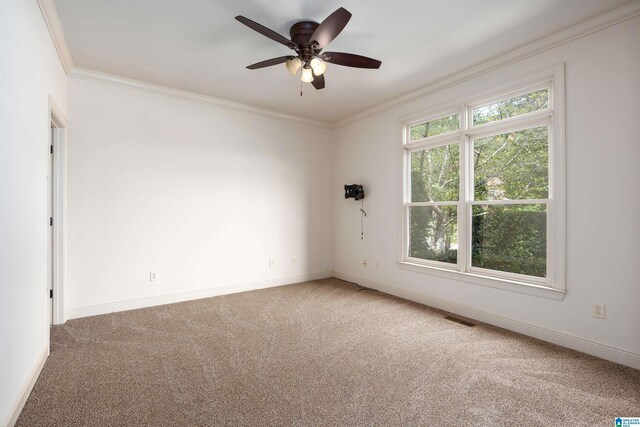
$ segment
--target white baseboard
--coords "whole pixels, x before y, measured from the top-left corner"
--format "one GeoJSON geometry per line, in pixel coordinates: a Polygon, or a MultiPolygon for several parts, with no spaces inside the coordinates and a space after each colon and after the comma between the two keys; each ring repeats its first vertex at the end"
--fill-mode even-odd
{"type": "Polygon", "coordinates": [[[66,319],[72,319],[104,314],[180,302],[205,298],[253,290],[285,285],[313,280],[318,280],[333,277],[334,275],[332,271],[318,272],[248,283],[230,285],[219,287],[186,292],[169,294],[137,299],[95,305],[70,308],[66,310],[66,319]]]}
{"type": "Polygon", "coordinates": [[[346,273],[336,271],[334,275],[338,278],[393,295],[483,322],[562,346],[640,370],[640,355],[567,334],[491,313],[469,306],[448,301],[390,285],[381,283],[346,273]]]}
{"type": "Polygon", "coordinates": [[[9,409],[0,422],[0,427],[13,427],[15,424],[37,380],[49,354],[49,344],[47,341],[47,344],[38,357],[29,375],[9,409]]]}

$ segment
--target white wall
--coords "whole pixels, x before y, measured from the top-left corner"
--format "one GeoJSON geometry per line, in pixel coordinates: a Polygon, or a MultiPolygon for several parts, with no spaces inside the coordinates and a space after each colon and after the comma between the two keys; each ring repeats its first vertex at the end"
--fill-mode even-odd
{"type": "Polygon", "coordinates": [[[332,273],[323,271],[324,263],[331,269],[331,207],[332,179],[330,130],[252,113],[227,110],[219,107],[73,77],[70,82],[68,165],[68,245],[66,302],[69,318],[215,294],[221,292],[304,280],[332,273]],[[158,271],[159,281],[149,282],[150,270],[158,271]],[[277,260],[274,268],[269,267],[269,257],[277,260]],[[297,264],[292,266],[291,257],[297,257],[297,264]]]}
{"type": "Polygon", "coordinates": [[[48,219],[46,198],[47,192],[46,178],[49,138],[48,107],[50,94],[62,112],[66,113],[67,95],[67,79],[36,1],[0,1],[0,109],[0,368],[0,425],[8,421],[32,375],[33,371],[48,351],[47,286],[47,243],[48,219]]]}
{"type": "Polygon", "coordinates": [[[332,193],[335,219],[334,268],[339,277],[355,279],[365,284],[393,289],[398,293],[429,301],[511,327],[558,341],[604,356],[619,349],[617,360],[640,367],[640,247],[637,242],[640,237],[640,166],[640,85],[637,80],[640,75],[640,17],[630,20],[409,103],[344,126],[337,131],[336,140],[334,186],[354,182],[366,185],[365,209],[368,213],[365,240],[360,241],[360,219],[357,206],[352,200],[346,201],[337,193],[332,193]],[[555,301],[399,269],[397,265],[399,182],[399,118],[429,109],[526,74],[562,62],[566,62],[566,178],[567,204],[566,295],[563,301],[555,301]],[[607,320],[599,320],[591,317],[591,304],[599,302],[606,303],[607,320]],[[362,258],[369,259],[369,268],[362,268],[362,258]],[[371,267],[379,259],[382,268],[378,271],[371,267]],[[625,360],[625,352],[633,353],[630,360],[625,360]],[[604,353],[597,353],[605,345],[604,353]]]}
{"type": "Polygon", "coordinates": [[[74,78],[69,87],[70,107],[67,115],[67,81],[36,2],[0,2],[1,42],[0,249],[0,418],[3,423],[15,407],[48,343],[46,277],[46,168],[48,137],[48,98],[50,94],[69,120],[68,163],[68,228],[66,308],[78,315],[124,307],[118,302],[133,301],[132,306],[162,302],[162,296],[201,296],[205,292],[269,285],[321,275],[324,262],[341,275],[370,284],[385,284],[399,289],[549,331],[640,356],[640,265],[639,261],[640,173],[640,102],[640,54],[636,46],[640,36],[640,18],[636,18],[415,101],[333,131],[297,123],[74,78]],[[566,62],[567,228],[567,296],[559,302],[398,269],[396,262],[398,183],[398,119],[558,62],[566,62]],[[341,185],[356,182],[366,185],[366,239],[360,242],[358,205],[341,197],[341,185]],[[607,320],[592,319],[590,309],[593,302],[607,303],[607,320]],[[361,259],[381,262],[381,270],[361,268],[361,259]],[[159,281],[149,282],[149,270],[159,271],[159,281]],[[276,267],[268,268],[268,258],[276,258],[276,267]]]}

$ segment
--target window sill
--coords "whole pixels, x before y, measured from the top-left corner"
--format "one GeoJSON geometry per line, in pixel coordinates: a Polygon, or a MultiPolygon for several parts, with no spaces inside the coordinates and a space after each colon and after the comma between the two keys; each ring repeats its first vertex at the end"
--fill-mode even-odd
{"type": "Polygon", "coordinates": [[[540,297],[561,301],[567,291],[539,285],[526,283],[505,279],[485,276],[473,273],[467,273],[414,263],[403,261],[397,261],[399,268],[403,269],[469,283],[525,294],[540,297]]]}

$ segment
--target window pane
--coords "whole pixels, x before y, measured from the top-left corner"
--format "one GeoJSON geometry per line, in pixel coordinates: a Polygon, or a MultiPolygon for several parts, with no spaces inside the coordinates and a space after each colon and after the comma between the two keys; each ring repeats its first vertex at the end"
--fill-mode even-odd
{"type": "Polygon", "coordinates": [[[459,114],[455,114],[450,116],[428,122],[411,127],[410,132],[410,137],[411,141],[434,136],[449,132],[455,131],[459,129],[459,114]]]}
{"type": "Polygon", "coordinates": [[[548,195],[548,126],[543,126],[477,139],[473,142],[474,158],[474,181],[475,200],[536,199],[546,199],[548,195]]]}
{"type": "Polygon", "coordinates": [[[538,204],[528,204],[526,205],[479,205],[473,206],[472,230],[472,266],[539,277],[546,277],[546,206],[538,204]]]}
{"type": "Polygon", "coordinates": [[[411,163],[411,202],[446,201],[457,201],[459,198],[459,144],[451,144],[449,145],[436,147],[412,152],[410,157],[411,163]]]}
{"type": "Polygon", "coordinates": [[[409,248],[408,253],[409,257],[452,263],[457,263],[457,206],[410,206],[409,211],[409,248]]]}
{"type": "Polygon", "coordinates": [[[532,92],[476,108],[472,111],[473,119],[473,125],[480,125],[486,123],[497,121],[516,116],[548,108],[549,103],[548,94],[548,89],[544,89],[532,92]]]}

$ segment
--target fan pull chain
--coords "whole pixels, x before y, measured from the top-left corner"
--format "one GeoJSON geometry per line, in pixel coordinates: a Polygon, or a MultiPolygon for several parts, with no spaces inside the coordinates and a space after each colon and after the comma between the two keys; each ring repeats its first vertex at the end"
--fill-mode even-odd
{"type": "Polygon", "coordinates": [[[301,80],[300,82],[300,95],[302,98],[303,94],[303,85],[301,80]]]}

